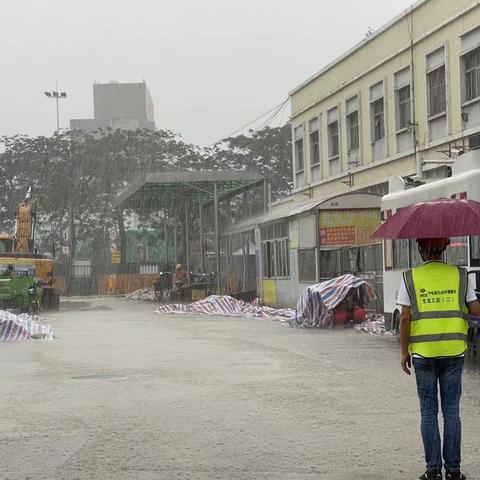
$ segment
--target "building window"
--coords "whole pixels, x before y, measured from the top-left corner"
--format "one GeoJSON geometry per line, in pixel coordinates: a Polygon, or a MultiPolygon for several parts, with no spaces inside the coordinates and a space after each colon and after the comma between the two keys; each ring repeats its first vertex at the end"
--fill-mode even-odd
{"type": "Polygon", "coordinates": [[[385,124],[384,103],[383,82],[379,82],[371,87],[370,88],[370,102],[371,124],[371,135],[372,143],[382,140],[385,136],[385,124]]]}
{"type": "Polygon", "coordinates": [[[480,132],[469,137],[469,147],[471,150],[475,150],[480,149],[480,132]]]}
{"type": "Polygon", "coordinates": [[[427,55],[426,59],[427,73],[426,71],[427,91],[428,136],[428,141],[434,141],[446,138],[448,134],[447,121],[447,96],[446,75],[445,52],[445,48],[442,47],[427,55]]]}
{"type": "Polygon", "coordinates": [[[442,114],[446,112],[446,88],[445,65],[443,65],[428,73],[428,89],[429,111],[429,117],[433,117],[442,114]]]}
{"type": "Polygon", "coordinates": [[[480,47],[464,55],[463,59],[465,67],[465,101],[470,101],[479,97],[480,97],[480,47]]]}
{"type": "MultiPolygon", "coordinates": [[[[358,248],[358,272],[381,272],[383,268],[382,255],[382,244],[373,244],[371,245],[366,245],[358,248]]],[[[354,249],[350,248],[351,253],[354,249]]]]}
{"type": "Polygon", "coordinates": [[[314,283],[317,281],[316,276],[316,248],[310,248],[308,249],[298,249],[298,259],[299,281],[304,282],[314,283]]]}
{"type": "Polygon", "coordinates": [[[333,108],[327,113],[328,117],[328,123],[327,127],[328,133],[328,144],[329,166],[329,174],[332,175],[336,174],[340,172],[339,143],[339,127],[337,114],[337,108],[333,108]]]}
{"type": "Polygon", "coordinates": [[[395,118],[396,134],[397,152],[401,152],[409,149],[413,147],[413,139],[412,134],[409,130],[411,126],[412,120],[411,89],[411,82],[410,67],[407,67],[395,73],[394,77],[395,91],[395,118]]]}
{"type": "Polygon", "coordinates": [[[411,123],[411,96],[410,85],[408,85],[403,87],[397,91],[397,97],[398,119],[397,130],[402,130],[408,128],[411,123]]]}
{"type": "Polygon", "coordinates": [[[382,81],[370,87],[369,97],[370,103],[370,133],[372,149],[372,161],[377,161],[385,158],[386,154],[385,127],[385,114],[384,91],[384,84],[382,81]]]}
{"type": "Polygon", "coordinates": [[[315,118],[309,122],[309,136],[310,158],[310,165],[314,166],[320,163],[320,155],[319,132],[319,118],[315,118]]]}
{"type": "Polygon", "coordinates": [[[459,266],[464,266],[468,265],[468,241],[466,235],[461,237],[453,237],[450,239],[450,243],[445,252],[445,256],[447,263],[459,266]]]}
{"type": "Polygon", "coordinates": [[[288,238],[284,238],[275,241],[275,251],[276,273],[276,278],[285,278],[289,276],[289,249],[288,238]]]}
{"type": "Polygon", "coordinates": [[[393,247],[393,269],[405,269],[409,267],[409,239],[397,239],[392,241],[393,247]]]}
{"type": "Polygon", "coordinates": [[[288,222],[278,223],[261,228],[261,249],[263,269],[263,278],[288,278],[290,274],[288,227],[288,222]]]}
{"type": "Polygon", "coordinates": [[[347,135],[347,148],[349,153],[359,149],[359,126],[358,97],[356,96],[348,99],[346,103],[346,107],[347,135]]]}
{"type": "Polygon", "coordinates": [[[351,270],[350,265],[349,248],[340,248],[339,249],[321,250],[319,251],[320,271],[320,279],[323,280],[332,278],[343,274],[344,273],[350,273],[351,270]]]}
{"type": "Polygon", "coordinates": [[[295,168],[296,172],[300,172],[304,170],[304,159],[303,136],[303,127],[297,127],[295,130],[295,140],[294,144],[295,150],[295,168]]]}
{"type": "Polygon", "coordinates": [[[348,142],[348,151],[350,152],[354,150],[358,150],[359,146],[359,123],[358,110],[347,115],[348,142]]]}
{"type": "Polygon", "coordinates": [[[338,120],[328,125],[329,141],[329,172],[331,176],[340,172],[339,149],[338,120]]]}
{"type": "Polygon", "coordinates": [[[407,67],[395,74],[395,91],[396,113],[396,128],[397,132],[404,130],[410,126],[411,122],[411,82],[410,67],[407,67]]]}
{"type": "MultiPolygon", "coordinates": [[[[471,236],[470,239],[470,256],[471,258],[470,263],[471,267],[480,267],[480,236],[471,236]]],[[[477,279],[479,278],[477,274],[477,279]]],[[[478,290],[478,286],[476,289],[478,290]]]]}
{"type": "Polygon", "coordinates": [[[338,125],[338,121],[334,121],[328,125],[329,137],[329,157],[337,157],[339,154],[339,144],[338,125]]]}
{"type": "Polygon", "coordinates": [[[385,137],[384,118],[384,102],[383,97],[373,102],[371,106],[372,112],[372,120],[373,142],[383,139],[385,137]]]}
{"type": "Polygon", "coordinates": [[[273,244],[270,242],[262,242],[261,247],[262,258],[263,272],[263,278],[274,278],[273,253],[272,248],[273,244]]]}
{"type": "Polygon", "coordinates": [[[420,255],[417,242],[413,239],[409,239],[411,240],[408,240],[409,244],[409,264],[410,268],[414,268],[415,267],[423,264],[423,260],[420,255]]]}

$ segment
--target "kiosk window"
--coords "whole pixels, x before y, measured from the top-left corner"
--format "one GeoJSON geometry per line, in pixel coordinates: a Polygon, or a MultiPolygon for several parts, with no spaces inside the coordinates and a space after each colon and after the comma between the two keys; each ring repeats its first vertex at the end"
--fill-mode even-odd
{"type": "Polygon", "coordinates": [[[307,282],[316,283],[316,251],[315,247],[310,249],[302,249],[298,250],[298,258],[299,278],[300,282],[307,282]]]}
{"type": "Polygon", "coordinates": [[[398,239],[393,241],[393,269],[402,269],[410,267],[408,262],[409,258],[409,243],[408,239],[398,239]]]}
{"type": "Polygon", "coordinates": [[[473,236],[472,235],[470,244],[471,246],[471,266],[474,267],[480,267],[480,237],[478,236],[473,236]]]}
{"type": "Polygon", "coordinates": [[[418,250],[418,245],[416,241],[417,240],[409,240],[410,244],[410,267],[412,268],[420,265],[424,262],[423,261],[420,254],[418,250]]]}
{"type": "Polygon", "coordinates": [[[446,259],[447,263],[454,265],[463,266],[468,265],[468,250],[467,237],[464,236],[460,237],[452,237],[450,244],[447,248],[446,253],[446,259]]]}

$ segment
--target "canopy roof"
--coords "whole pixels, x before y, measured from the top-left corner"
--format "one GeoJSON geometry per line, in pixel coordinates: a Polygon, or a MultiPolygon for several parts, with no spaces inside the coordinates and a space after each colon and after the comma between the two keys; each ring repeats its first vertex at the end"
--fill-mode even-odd
{"type": "Polygon", "coordinates": [[[380,208],[381,196],[369,193],[353,192],[349,192],[333,196],[329,195],[307,200],[299,200],[294,197],[285,199],[273,206],[268,213],[252,217],[242,222],[229,227],[225,233],[234,234],[244,232],[252,229],[257,226],[291,218],[317,210],[358,209],[380,208]]]}
{"type": "Polygon", "coordinates": [[[117,197],[114,203],[115,207],[129,208],[137,210],[147,210],[153,207],[157,209],[165,208],[186,199],[192,202],[204,204],[213,201],[215,184],[217,185],[217,194],[219,199],[224,199],[250,189],[264,182],[264,178],[259,175],[247,172],[227,171],[209,171],[205,172],[177,171],[175,172],[149,173],[139,178],[117,197]]]}

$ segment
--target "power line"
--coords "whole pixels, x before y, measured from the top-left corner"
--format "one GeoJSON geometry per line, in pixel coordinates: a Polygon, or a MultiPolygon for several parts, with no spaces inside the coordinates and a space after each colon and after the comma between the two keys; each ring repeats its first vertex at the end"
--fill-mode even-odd
{"type": "Polygon", "coordinates": [[[279,123],[280,125],[280,127],[283,123],[284,116],[286,109],[286,105],[285,107],[282,111],[279,123]]]}
{"type": "Polygon", "coordinates": [[[272,115],[263,125],[259,130],[261,130],[270,125],[270,124],[286,106],[289,100],[289,98],[286,98],[282,104],[280,106],[272,115]]]}
{"type": "MultiPolygon", "coordinates": [[[[257,122],[273,112],[277,111],[277,110],[285,105],[288,100],[288,99],[284,100],[279,104],[269,110],[255,119],[245,124],[231,133],[227,135],[224,136],[210,145],[212,145],[221,141],[227,138],[229,138],[240,132],[245,129],[249,126],[257,122]]],[[[268,122],[270,120],[267,120],[267,124],[268,122]]]]}

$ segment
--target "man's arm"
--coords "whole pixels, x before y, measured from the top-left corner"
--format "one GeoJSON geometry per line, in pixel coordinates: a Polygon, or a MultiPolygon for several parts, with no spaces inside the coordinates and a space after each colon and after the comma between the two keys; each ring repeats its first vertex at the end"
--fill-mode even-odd
{"type": "Polygon", "coordinates": [[[474,301],[469,303],[468,306],[468,310],[471,315],[478,316],[480,317],[480,302],[477,300],[474,301]]]}
{"type": "Polygon", "coordinates": [[[411,359],[408,348],[409,344],[410,332],[411,314],[410,307],[402,306],[402,309],[400,317],[400,330],[401,352],[401,364],[402,368],[406,374],[411,375],[411,359]]]}

